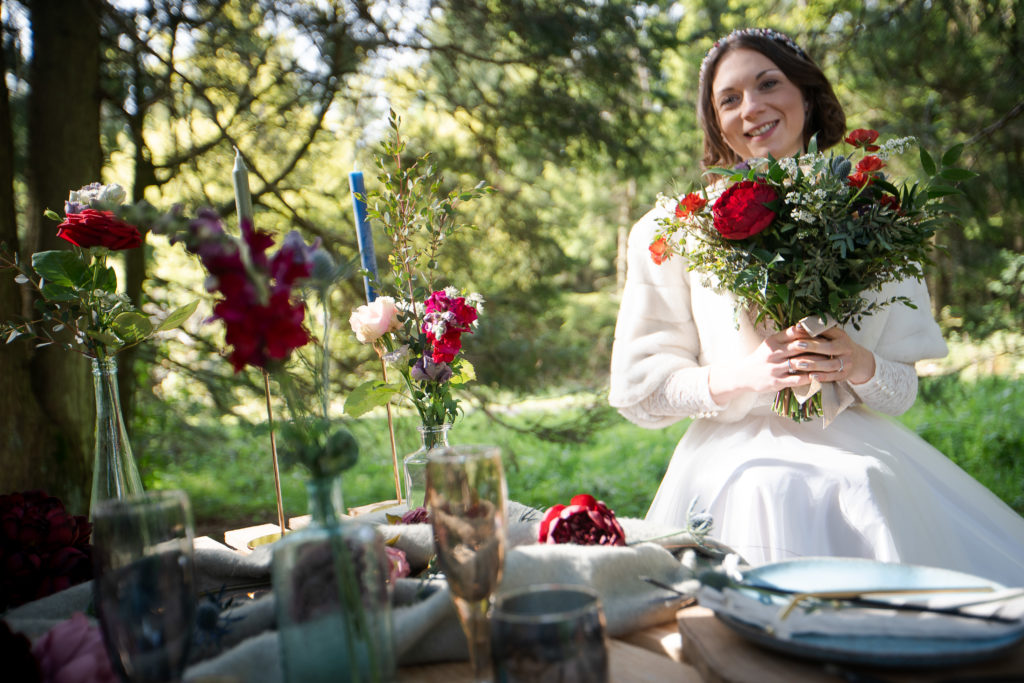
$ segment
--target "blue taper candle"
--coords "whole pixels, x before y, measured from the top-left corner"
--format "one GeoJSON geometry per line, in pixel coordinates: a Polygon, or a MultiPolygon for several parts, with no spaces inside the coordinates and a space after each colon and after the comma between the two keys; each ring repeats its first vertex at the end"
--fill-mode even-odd
{"type": "MultiPolygon", "coordinates": [[[[363,173],[359,171],[352,171],[349,175],[350,187],[352,195],[360,259],[362,268],[376,278],[377,272],[377,266],[372,235],[367,217],[367,211],[365,202],[361,200],[359,196],[365,196],[363,173]]],[[[364,276],[364,286],[367,303],[374,301],[376,294],[371,284],[369,276],[364,276]]]]}

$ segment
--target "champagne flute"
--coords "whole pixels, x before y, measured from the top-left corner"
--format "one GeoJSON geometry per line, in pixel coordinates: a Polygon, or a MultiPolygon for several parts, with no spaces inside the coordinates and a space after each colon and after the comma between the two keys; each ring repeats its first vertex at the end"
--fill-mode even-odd
{"type": "Polygon", "coordinates": [[[489,681],[491,677],[489,618],[492,596],[501,579],[505,551],[507,483],[504,476],[500,449],[493,446],[458,445],[431,449],[427,464],[427,503],[430,514],[438,565],[445,575],[467,639],[474,682],[489,681]]]}
{"type": "Polygon", "coordinates": [[[94,599],[102,632],[113,666],[123,680],[132,683],[160,683],[181,681],[185,669],[196,610],[193,546],[194,534],[189,500],[183,491],[155,491],[127,498],[102,501],[93,512],[94,599]]]}

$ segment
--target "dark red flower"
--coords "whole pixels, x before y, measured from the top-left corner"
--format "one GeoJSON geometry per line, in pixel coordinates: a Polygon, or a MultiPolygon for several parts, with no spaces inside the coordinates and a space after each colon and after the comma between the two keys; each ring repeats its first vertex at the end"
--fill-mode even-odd
{"type": "Polygon", "coordinates": [[[91,525],[84,516],[71,516],[59,500],[40,491],[0,495],[0,611],[37,599],[92,578],[90,534],[91,525]]]}
{"type": "Polygon", "coordinates": [[[694,214],[704,208],[708,201],[700,195],[692,192],[686,195],[683,199],[679,201],[676,207],[675,212],[676,217],[681,218],[694,214]]]}
{"type": "Polygon", "coordinates": [[[429,512],[425,506],[419,506],[408,511],[401,517],[400,524],[414,524],[429,523],[429,512]]]}
{"type": "Polygon", "coordinates": [[[660,237],[649,245],[649,251],[652,259],[655,264],[659,265],[665,262],[671,255],[668,249],[668,243],[664,237],[660,237]]]}
{"type": "Polygon", "coordinates": [[[776,191],[768,185],[748,180],[733,184],[716,200],[712,208],[715,228],[724,238],[734,240],[744,239],[761,232],[769,226],[776,216],[776,212],[765,205],[778,199],[776,191]]]}
{"type": "Polygon", "coordinates": [[[445,290],[439,290],[432,293],[425,303],[425,312],[422,330],[431,346],[431,360],[435,363],[451,363],[461,349],[461,334],[472,333],[472,324],[477,318],[478,314],[475,308],[466,302],[465,297],[450,297],[445,290]]]}
{"type": "Polygon", "coordinates": [[[871,129],[855,129],[849,133],[845,140],[845,142],[857,148],[862,148],[866,151],[873,152],[878,150],[879,146],[873,144],[879,136],[878,131],[871,129]]]}
{"type": "Polygon", "coordinates": [[[139,247],[142,243],[142,238],[137,228],[116,218],[112,212],[87,208],[78,213],[68,213],[58,228],[57,236],[81,248],[104,247],[113,250],[125,250],[139,247]]]}
{"type": "Polygon", "coordinates": [[[866,173],[870,173],[877,172],[886,165],[884,163],[879,157],[872,155],[868,155],[859,161],[856,167],[856,171],[866,173]]]}
{"type": "Polygon", "coordinates": [[[847,181],[850,186],[857,188],[861,188],[872,183],[872,176],[868,173],[858,171],[848,176],[847,181]]]}
{"type": "Polygon", "coordinates": [[[573,496],[568,506],[558,504],[549,509],[541,523],[539,533],[539,542],[548,544],[571,543],[582,545],[625,545],[625,535],[614,514],[604,503],[587,494],[573,496]]]}
{"type": "Polygon", "coordinates": [[[895,212],[899,212],[901,207],[898,197],[891,194],[884,194],[879,198],[878,202],[880,206],[887,208],[895,212]]]}

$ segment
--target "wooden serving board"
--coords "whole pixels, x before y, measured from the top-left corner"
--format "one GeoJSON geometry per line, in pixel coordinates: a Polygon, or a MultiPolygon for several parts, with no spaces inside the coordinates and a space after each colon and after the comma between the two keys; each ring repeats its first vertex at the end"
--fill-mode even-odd
{"type": "MultiPolygon", "coordinates": [[[[614,683],[701,683],[702,679],[699,673],[693,668],[652,651],[612,638],[609,642],[609,680],[614,683]]],[[[448,662],[406,667],[399,668],[397,680],[401,683],[460,683],[472,681],[472,676],[468,662],[448,662]]]]}

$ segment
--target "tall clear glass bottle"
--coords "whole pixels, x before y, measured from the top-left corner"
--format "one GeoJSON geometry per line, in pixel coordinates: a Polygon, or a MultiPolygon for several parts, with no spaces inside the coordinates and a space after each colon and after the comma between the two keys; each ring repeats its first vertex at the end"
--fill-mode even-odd
{"type": "Polygon", "coordinates": [[[108,357],[103,359],[92,359],[92,370],[96,411],[93,478],[89,515],[99,502],[110,499],[119,499],[143,493],[143,487],[128,438],[120,404],[117,377],[117,366],[115,358],[108,357]]]}

